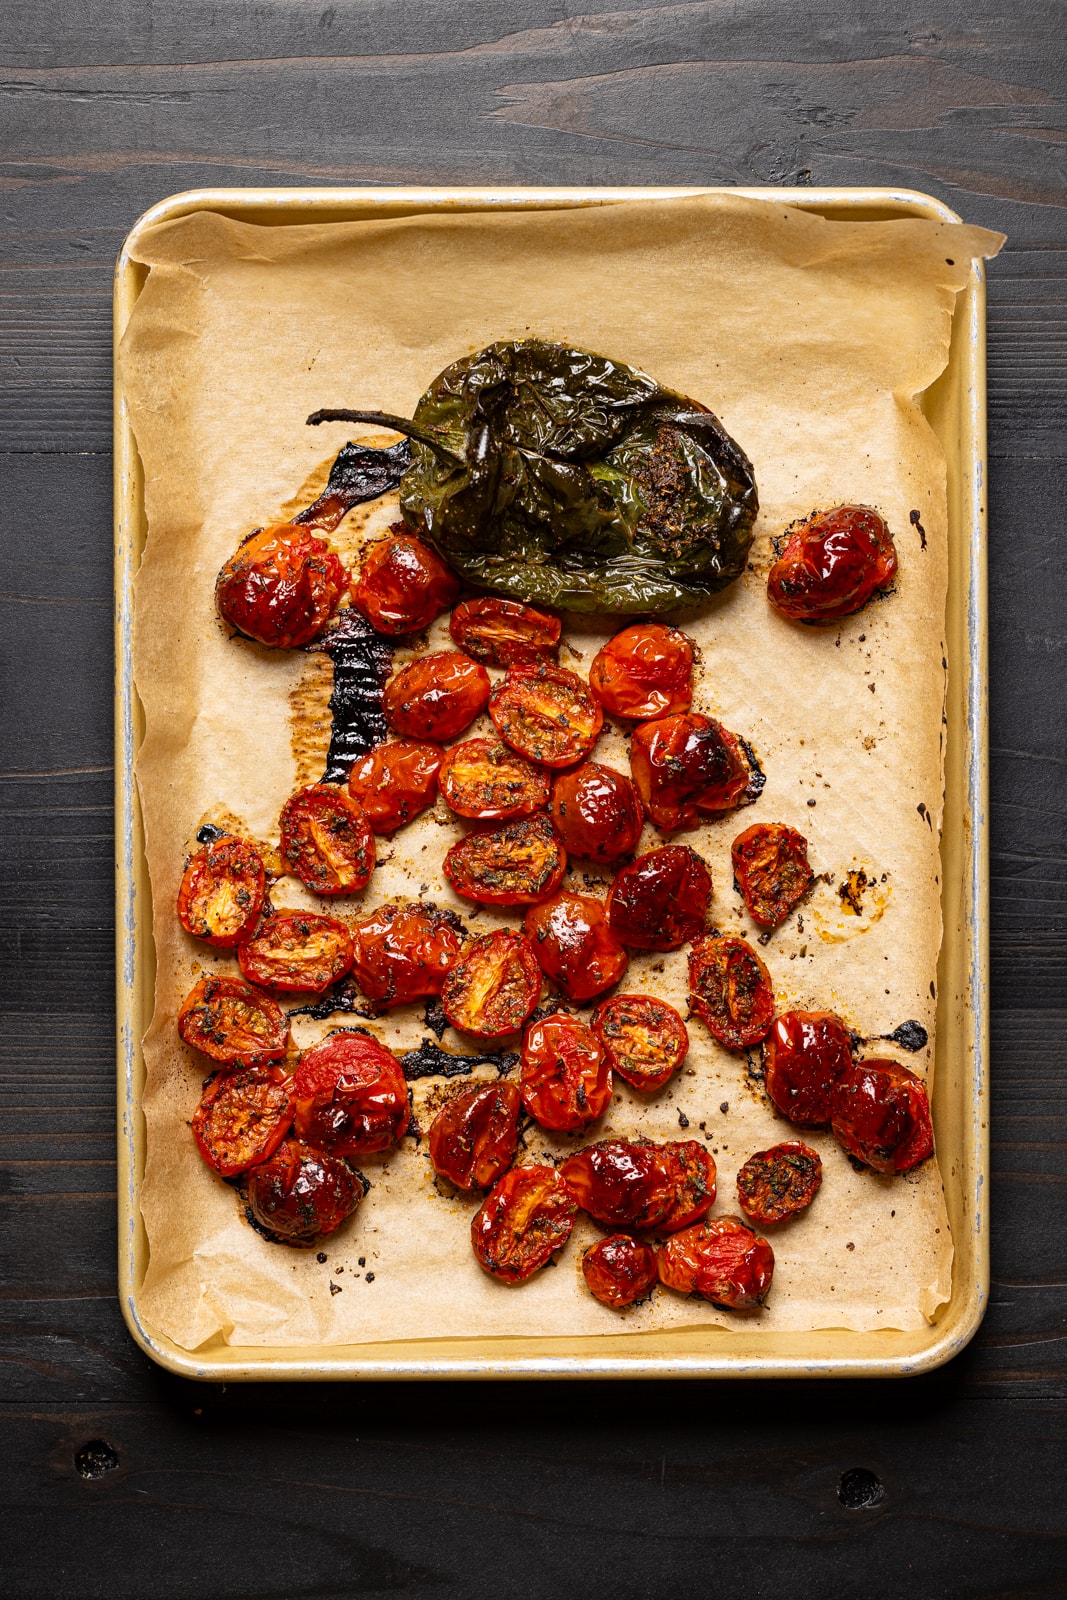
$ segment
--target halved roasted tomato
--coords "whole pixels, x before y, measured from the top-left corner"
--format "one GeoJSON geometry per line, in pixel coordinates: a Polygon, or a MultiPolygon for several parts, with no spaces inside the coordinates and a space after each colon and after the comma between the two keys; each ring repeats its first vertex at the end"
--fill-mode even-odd
{"type": "Polygon", "coordinates": [[[278,1242],[302,1246],[336,1231],[358,1207],[368,1190],[363,1177],[339,1155],[287,1138],[269,1158],[251,1169],[248,1182],[248,1204],[257,1225],[278,1242]]]}
{"type": "Polygon", "coordinates": [[[388,836],[436,802],[438,775],[445,753],[437,744],[412,740],[393,740],[378,745],[352,763],[348,781],[349,793],[359,805],[374,834],[388,836]]]}
{"type": "Polygon", "coordinates": [[[934,1143],[927,1089],[921,1078],[895,1061],[868,1059],[851,1066],[837,1081],[832,1092],[832,1132],[847,1153],[879,1173],[890,1174],[911,1170],[933,1154],[934,1143]]]}
{"type": "Polygon", "coordinates": [[[420,656],[400,668],[387,682],[383,695],[383,707],[387,723],[394,732],[410,739],[446,742],[459,736],[485,708],[490,695],[490,680],[484,667],[459,652],[443,651],[420,656]]]}
{"type": "Polygon", "coordinates": [[[474,1255],[485,1272],[508,1284],[523,1282],[548,1263],[554,1253],[569,1240],[577,1212],[575,1201],[555,1168],[548,1166],[524,1166],[511,1169],[498,1181],[472,1220],[471,1232],[474,1255]]]}
{"type": "Polygon", "coordinates": [[[428,903],[402,905],[386,904],[352,926],[353,972],[364,995],[378,1006],[391,1007],[420,998],[440,994],[447,976],[463,947],[466,931],[455,913],[428,903]]]}
{"type": "Polygon", "coordinates": [[[428,1148],[434,1170],[461,1189],[488,1188],[497,1181],[508,1168],[516,1153],[521,1100],[517,1087],[509,1081],[476,1086],[461,1093],[449,1101],[438,1113],[429,1129],[428,1148]]]}
{"type": "Polygon", "coordinates": [[[177,904],[179,920],[188,933],[219,948],[231,948],[238,945],[254,931],[260,915],[265,891],[265,868],[258,851],[243,839],[226,836],[208,843],[191,858],[182,877],[177,904]]]}
{"type": "Polygon", "coordinates": [[[438,779],[441,796],[456,814],[471,820],[510,820],[529,815],[544,808],[549,798],[551,781],[546,773],[496,740],[475,738],[453,746],[444,758],[438,779]]]}
{"type": "Polygon", "coordinates": [[[768,970],[754,949],[744,939],[734,936],[704,938],[695,945],[689,956],[690,1006],[718,1042],[731,1049],[744,1049],[761,1041],[771,1028],[774,1016],[774,995],[768,970]]]}
{"type": "Polygon", "coordinates": [[[852,1065],[852,1038],[849,1030],[837,1015],[827,1012],[789,1011],[776,1018],[764,1041],[764,1089],[775,1108],[791,1121],[802,1126],[825,1126],[830,1122],[834,1103],[834,1087],[852,1065]]]}
{"type": "Polygon", "coordinates": [[[666,717],[636,727],[631,740],[631,770],[638,794],[650,820],[665,832],[693,829],[706,820],[753,801],[763,788],[764,777],[744,742],[714,719],[696,712],[666,717]]]}
{"type": "Polygon", "coordinates": [[[656,1224],[659,1233],[673,1233],[689,1227],[708,1212],[715,1201],[717,1176],[716,1165],[709,1151],[700,1142],[691,1141],[670,1141],[663,1146],[665,1158],[670,1163],[675,1185],[674,1199],[670,1211],[656,1224]]]}
{"type": "Polygon", "coordinates": [[[289,1032],[287,1020],[276,1002],[241,979],[224,976],[210,976],[200,980],[184,1001],[179,1012],[177,1025],[180,1036],[188,1044],[210,1058],[226,1065],[254,1066],[283,1058],[287,1051],[289,1032]]]}
{"type": "Polygon", "coordinates": [[[676,1177],[673,1165],[661,1146],[646,1140],[610,1139],[590,1145],[570,1155],[559,1170],[581,1209],[603,1225],[644,1230],[656,1227],[671,1211],[676,1196],[676,1177]]]}
{"type": "Polygon", "coordinates": [[[579,1131],[597,1120],[611,1103],[612,1077],[608,1059],[590,1029],[575,1016],[558,1013],[528,1025],[523,1039],[520,1089],[526,1109],[542,1127],[554,1131],[579,1131]]]}
{"type": "Polygon", "coordinates": [[[223,620],[241,633],[265,645],[280,648],[296,648],[311,642],[321,631],[348,585],[348,574],[326,541],[307,527],[292,523],[272,526],[250,534],[220,571],[216,584],[216,607],[223,620]]]}
{"type": "Polygon", "coordinates": [[[242,1071],[216,1074],[207,1081],[192,1120],[192,1129],[201,1154],[208,1165],[224,1178],[235,1176],[271,1156],[287,1133],[292,1122],[293,1109],[288,1080],[268,1070],[254,1068],[242,1071]]]}
{"type": "Polygon", "coordinates": [[[822,1163],[818,1153],[800,1141],[781,1143],[748,1158],[737,1174],[737,1185],[740,1204],[747,1217],[760,1225],[775,1224],[797,1214],[811,1204],[822,1182],[822,1163]]]}
{"type": "Polygon", "coordinates": [[[523,936],[507,930],[498,930],[472,940],[451,967],[442,989],[442,1007],[454,1028],[478,1038],[489,1039],[503,1037],[520,1030],[537,1005],[541,990],[542,975],[530,942],[523,936]]]}
{"type": "Polygon", "coordinates": [[[693,646],[687,636],[678,629],[660,623],[638,623],[625,628],[608,642],[595,657],[589,675],[590,688],[608,712],[620,717],[647,720],[688,710],[692,697],[693,646]]]}
{"type": "Polygon", "coordinates": [[[555,893],[566,871],[566,853],[548,818],[542,813],[467,834],[447,851],[442,870],[457,895],[481,904],[510,906],[536,903],[555,893]]]}
{"type": "Polygon", "coordinates": [[[275,993],[322,992],[345,973],[352,964],[353,946],[347,925],[335,919],[302,911],[274,915],[263,922],[252,939],[241,945],[238,951],[238,962],[244,978],[275,993]]]}
{"type": "Polygon", "coordinates": [[[553,781],[550,814],[569,854],[607,864],[615,862],[635,850],[645,820],[633,785],[627,777],[600,763],[586,762],[573,771],[559,774],[553,781]]]}
{"type": "Polygon", "coordinates": [[[748,828],[733,841],[731,855],[735,880],[751,917],[764,928],[778,927],[805,897],[814,881],[814,875],[807,858],[807,840],[796,830],[783,823],[761,823],[748,828]]]}
{"type": "Polygon", "coordinates": [[[286,802],[280,817],[281,851],[290,868],[310,890],[325,896],[352,894],[364,888],[372,875],[375,863],[374,836],[360,807],[343,789],[331,784],[314,784],[298,791],[286,802]]]}
{"type": "Polygon", "coordinates": [[[336,1031],[302,1054],[293,1077],[294,1131],[296,1138],[343,1157],[360,1157],[388,1150],[403,1136],[411,1117],[406,1082],[396,1056],[363,1030],[352,1029],[336,1031]]]}
{"type": "Polygon", "coordinates": [[[489,713],[504,742],[532,761],[551,768],[567,767],[585,757],[594,745],[603,725],[603,712],[588,687],[575,673],[550,664],[524,664],[512,667],[492,691],[489,702],[489,713]]]}
{"type": "Polygon", "coordinates": [[[547,612],[512,600],[485,597],[462,602],[453,613],[449,629],[455,644],[468,655],[487,665],[506,668],[518,663],[555,659],[561,634],[561,624],[559,618],[547,612]]]}
{"type": "Polygon", "coordinates": [[[615,878],[607,899],[608,916],[613,934],[629,948],[662,951],[674,950],[704,934],[713,888],[710,872],[702,857],[687,845],[669,845],[652,850],[622,868],[615,878]]]}
{"type": "Polygon", "coordinates": [[[352,587],[352,602],[378,632],[392,636],[405,634],[426,628],[440,614],[452,605],[459,592],[460,580],[434,550],[406,530],[403,523],[391,525],[388,536],[370,545],[363,555],[358,578],[352,587]]]}
{"type": "Polygon", "coordinates": [[[601,1303],[614,1309],[621,1309],[646,1299],[651,1293],[658,1280],[656,1252],[649,1244],[616,1232],[585,1251],[582,1261],[582,1272],[589,1290],[601,1303]]]}
{"type": "Polygon", "coordinates": [[[898,562],[894,542],[884,519],[871,508],[846,504],[827,512],[815,512],[798,527],[789,531],[786,544],[768,575],[768,598],[775,609],[788,618],[808,622],[831,621],[861,610],[875,592],[886,587],[894,578],[898,562]]]}
{"type": "Polygon", "coordinates": [[[647,1092],[663,1087],[683,1063],[688,1050],[689,1036],[683,1020],[675,1009],[659,999],[644,995],[616,995],[600,1003],[593,1014],[592,1027],[610,1059],[614,1071],[634,1088],[647,1092]]]}
{"type": "Polygon", "coordinates": [[[628,964],[628,955],[610,928],[603,903],[591,897],[564,892],[526,912],[524,930],[532,945],[538,962],[548,978],[571,999],[579,1002],[595,998],[621,978],[628,964]]]}
{"type": "Polygon", "coordinates": [[[763,1305],[771,1284],[774,1265],[774,1253],[769,1243],[737,1218],[723,1217],[704,1220],[670,1238],[658,1251],[658,1273],[662,1284],[685,1294],[695,1294],[725,1309],[754,1310],[763,1305]]]}

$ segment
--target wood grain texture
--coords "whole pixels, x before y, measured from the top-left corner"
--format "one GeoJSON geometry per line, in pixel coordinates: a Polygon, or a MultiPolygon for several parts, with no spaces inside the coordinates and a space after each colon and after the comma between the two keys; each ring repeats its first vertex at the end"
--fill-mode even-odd
{"type": "Polygon", "coordinates": [[[746,1597],[808,1587],[835,1597],[1044,1597],[1067,1593],[1062,1467],[1067,1418],[1067,1144],[1067,828],[1064,821],[1064,516],[1067,443],[1067,134],[1062,13],[1058,6],[822,0],[801,9],[770,0],[611,4],[582,13],[550,0],[185,0],[86,0],[77,8],[33,0],[0,11],[0,506],[6,562],[0,588],[0,659],[4,679],[0,851],[0,1287],[3,1540],[0,1591],[21,1600],[407,1595],[746,1597]],[[156,1371],[128,1340],[114,1298],[113,987],[111,761],[110,274],[123,233],[163,194],[208,184],[310,183],[881,183],[924,189],[1010,238],[990,272],[990,545],[994,1127],[991,1307],[976,1342],[943,1372],[902,1384],[198,1388],[156,1371]],[[887,1493],[872,1511],[846,1511],[836,1495],[841,1472],[859,1465],[878,1473],[887,1493]],[[109,1442],[119,1466],[94,1482],[78,1476],[73,1457],[92,1438],[109,1442]]]}

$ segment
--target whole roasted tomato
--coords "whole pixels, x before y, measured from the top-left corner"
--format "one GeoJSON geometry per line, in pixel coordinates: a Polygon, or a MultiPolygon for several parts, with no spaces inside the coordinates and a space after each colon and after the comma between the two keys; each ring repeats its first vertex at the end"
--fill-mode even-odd
{"type": "Polygon", "coordinates": [[[476,660],[492,666],[506,668],[519,663],[556,659],[561,631],[560,619],[547,612],[515,601],[499,598],[477,598],[461,603],[454,612],[450,624],[451,636],[458,647],[476,660]]]}
{"type": "Polygon", "coordinates": [[[436,800],[438,775],[445,753],[437,744],[412,740],[393,740],[379,745],[356,760],[350,770],[348,784],[350,794],[362,810],[374,834],[388,836],[432,805],[436,800]]]}
{"type": "Polygon", "coordinates": [[[685,1294],[696,1294],[725,1309],[754,1310],[763,1305],[771,1284],[775,1256],[768,1242],[749,1228],[738,1218],[723,1217],[705,1220],[671,1237],[658,1251],[658,1278],[666,1286],[685,1294]]]}
{"type": "Polygon", "coordinates": [[[767,1036],[774,1018],[774,994],[767,968],[751,945],[737,936],[706,937],[694,945],[689,958],[690,1005],[692,1010],[704,1023],[717,1041],[730,1049],[745,1049],[767,1036]]]}
{"type": "Polygon", "coordinates": [[[648,852],[620,870],[609,891],[607,907],[611,930],[623,944],[636,949],[670,951],[700,937],[706,929],[708,910],[713,890],[711,874],[702,858],[692,848],[682,845],[667,845],[648,852]]]}
{"type": "Polygon", "coordinates": [[[626,628],[612,638],[595,657],[589,675],[590,687],[605,709],[619,717],[648,720],[688,710],[692,697],[693,648],[687,636],[678,629],[658,623],[639,623],[626,628]]]}
{"type": "Polygon", "coordinates": [[[205,1162],[223,1178],[233,1177],[271,1156],[287,1133],[292,1122],[293,1108],[287,1080],[267,1070],[257,1069],[217,1074],[208,1080],[192,1120],[193,1134],[205,1162]]]}
{"type": "Polygon", "coordinates": [[[513,666],[495,687],[489,701],[490,716],[505,742],[530,760],[551,768],[566,767],[582,759],[592,748],[603,726],[603,711],[585,683],[574,673],[556,666],[542,663],[513,666]]]}
{"type": "Polygon", "coordinates": [[[280,648],[295,648],[309,643],[319,634],[348,584],[348,574],[325,540],[308,528],[297,524],[282,524],[262,529],[248,536],[220,571],[216,584],[216,608],[224,621],[241,633],[265,645],[280,648]]]}
{"type": "Polygon", "coordinates": [[[551,1131],[580,1131],[598,1119],[611,1103],[612,1077],[609,1062],[590,1029],[574,1016],[558,1013],[528,1025],[523,1039],[520,1089],[525,1108],[541,1126],[551,1131]]]}
{"type": "Polygon", "coordinates": [[[582,1271],[589,1290],[601,1303],[615,1309],[621,1309],[645,1299],[650,1295],[658,1279],[656,1252],[650,1245],[616,1232],[587,1250],[582,1259],[582,1271]]]}
{"type": "Polygon", "coordinates": [[[364,995],[378,1006],[389,1007],[440,994],[448,974],[463,948],[465,929],[456,914],[429,903],[384,906],[353,925],[353,972],[364,995]]]}
{"type": "Polygon", "coordinates": [[[454,746],[445,757],[438,779],[441,795],[456,814],[471,820],[509,820],[530,815],[544,808],[549,799],[550,781],[548,775],[521,756],[495,740],[476,738],[454,746]]]}
{"type": "Polygon", "coordinates": [[[927,1090],[922,1080],[907,1068],[892,1061],[870,1059],[852,1066],[837,1080],[832,1093],[832,1131],[846,1152],[876,1171],[885,1174],[905,1172],[925,1161],[933,1152],[934,1145],[927,1090]]]}
{"type": "Polygon", "coordinates": [[[516,1153],[521,1100],[517,1087],[508,1081],[481,1085],[465,1091],[451,1100],[439,1111],[430,1128],[428,1142],[430,1158],[436,1172],[464,1190],[491,1187],[509,1167],[516,1153]]]}
{"type": "Polygon", "coordinates": [[[676,1194],[676,1174],[662,1146],[643,1140],[612,1139],[592,1144],[570,1156],[559,1170],[581,1209],[603,1225],[645,1230],[653,1228],[670,1213],[676,1194]]]}
{"type": "Polygon", "coordinates": [[[375,863],[374,835],[358,803],[336,785],[314,784],[298,791],[286,802],[280,817],[281,851],[290,868],[310,890],[321,895],[331,896],[355,893],[365,887],[373,872],[375,863]]]}
{"type": "Polygon", "coordinates": [[[367,1033],[355,1029],[336,1031],[301,1056],[293,1080],[295,1137],[343,1157],[361,1157],[388,1150],[405,1134],[410,1118],[407,1085],[396,1057],[367,1033]]]}
{"type": "Polygon", "coordinates": [[[478,1038],[489,1039],[504,1037],[521,1029],[537,1005],[541,990],[542,974],[530,942],[524,936],[505,930],[499,930],[472,940],[450,969],[442,989],[442,1007],[454,1028],[478,1038]]]}
{"type": "Polygon", "coordinates": [[[253,1066],[284,1058],[288,1046],[289,1032],[287,1020],[277,1003],[240,979],[222,976],[210,976],[200,980],[184,1001],[179,1012],[177,1025],[180,1036],[188,1044],[210,1058],[226,1065],[253,1066]]]}
{"type": "Polygon", "coordinates": [[[451,606],[459,592],[460,581],[434,550],[397,524],[391,528],[388,536],[372,544],[363,556],[359,576],[352,588],[352,602],[378,632],[392,636],[414,632],[428,627],[434,618],[451,606]]]}
{"type": "Polygon", "coordinates": [[[352,940],[345,924],[329,917],[301,912],[274,915],[262,923],[253,938],[238,949],[238,962],[244,978],[275,993],[322,992],[351,968],[353,956],[352,940]]]}
{"type": "Polygon", "coordinates": [[[807,894],[814,876],[807,857],[807,840],[796,830],[782,823],[755,824],[743,832],[732,842],[731,853],[735,880],[751,917],[764,928],[778,927],[807,894]]]}
{"type": "Polygon", "coordinates": [[[386,722],[398,734],[411,739],[447,742],[462,733],[486,707],[490,691],[490,680],[484,667],[459,652],[443,651],[418,657],[405,665],[389,679],[382,696],[386,722]]]}
{"type": "Polygon", "coordinates": [[[802,1126],[826,1126],[832,1115],[834,1086],[852,1064],[850,1032],[838,1017],[828,1012],[791,1011],[784,1013],[775,1020],[764,1043],[764,1088],[774,1107],[791,1121],[802,1126]]]}
{"type": "Polygon", "coordinates": [[[527,912],[523,928],[532,945],[541,969],[570,999],[580,1002],[596,997],[620,979],[628,964],[628,955],[610,928],[603,903],[591,897],[564,892],[527,912]]]}
{"type": "Polygon", "coordinates": [[[453,845],[444,858],[443,871],[456,894],[481,904],[510,906],[536,903],[555,893],[566,871],[566,853],[551,823],[543,813],[470,833],[453,845]]]}
{"type": "Polygon", "coordinates": [[[265,869],[260,855],[250,844],[238,838],[224,837],[207,844],[191,858],[182,877],[177,904],[179,920],[187,932],[219,948],[230,948],[238,945],[253,932],[258,921],[265,893],[265,869]]]}
{"type": "Polygon", "coordinates": [[[797,1214],[811,1204],[822,1182],[822,1165],[820,1155],[800,1141],[782,1143],[750,1156],[736,1176],[740,1204],[747,1217],[760,1225],[775,1224],[797,1214]]]}
{"type": "Polygon", "coordinates": [[[635,728],[631,743],[631,770],[638,794],[650,820],[665,832],[694,829],[703,821],[733,809],[755,798],[763,786],[763,777],[741,739],[713,719],[697,712],[665,717],[635,728]]]}
{"type": "Polygon", "coordinates": [[[279,1242],[303,1246],[336,1231],[361,1203],[367,1191],[363,1177],[339,1155],[287,1138],[269,1158],[251,1169],[248,1184],[248,1205],[260,1228],[279,1242]]]}
{"type": "Polygon", "coordinates": [[[673,1233],[688,1228],[709,1211],[715,1202],[717,1179],[716,1163],[704,1145],[695,1141],[671,1141],[663,1146],[665,1158],[670,1162],[674,1181],[674,1199],[670,1209],[657,1225],[658,1233],[673,1233]]]}
{"type": "Polygon", "coordinates": [[[659,999],[643,995],[616,995],[598,1005],[592,1019],[593,1030],[609,1057],[613,1070],[634,1088],[648,1092],[664,1087],[684,1061],[689,1045],[688,1033],[682,1018],[674,1008],[659,999]]]}
{"type": "Polygon", "coordinates": [[[524,1281],[549,1262],[553,1254],[569,1240],[577,1212],[575,1201],[555,1168],[547,1166],[524,1166],[511,1169],[498,1181],[471,1222],[472,1247],[480,1266],[489,1274],[510,1285],[524,1281]]]}
{"type": "Polygon", "coordinates": [[[897,554],[885,520],[871,508],[849,505],[814,514],[792,532],[768,576],[768,597],[772,606],[787,618],[807,622],[831,621],[860,610],[877,590],[885,588],[896,574],[897,554]]]}
{"type": "Polygon", "coordinates": [[[607,864],[631,853],[637,845],[643,825],[643,814],[633,786],[629,779],[611,768],[594,762],[586,762],[573,771],[560,774],[553,780],[550,814],[569,854],[607,864]]]}

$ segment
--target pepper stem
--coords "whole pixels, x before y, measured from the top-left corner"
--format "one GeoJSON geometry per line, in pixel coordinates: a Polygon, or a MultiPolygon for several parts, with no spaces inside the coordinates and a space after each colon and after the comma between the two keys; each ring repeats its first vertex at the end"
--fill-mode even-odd
{"type": "Polygon", "coordinates": [[[436,454],[454,462],[463,460],[438,439],[413,421],[379,411],[367,411],[344,409],[322,409],[311,414],[307,419],[307,425],[316,426],[322,423],[334,421],[359,422],[380,425],[401,433],[424,445],[436,454]]]}

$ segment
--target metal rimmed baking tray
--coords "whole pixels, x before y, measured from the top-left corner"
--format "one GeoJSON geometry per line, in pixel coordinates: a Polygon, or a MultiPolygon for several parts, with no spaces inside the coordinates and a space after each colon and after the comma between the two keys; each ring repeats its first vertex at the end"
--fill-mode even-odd
{"type": "MultiPolygon", "coordinates": [[[[956,308],[947,370],[920,402],[945,451],[948,468],[949,551],[946,800],[942,852],[944,939],[939,959],[934,1122],[955,1248],[951,1296],[934,1325],[919,1331],[769,1333],[751,1325],[597,1337],[441,1339],[323,1347],[243,1347],[218,1341],[189,1352],[151,1326],[138,1306],[149,1251],[139,1203],[145,1156],[145,1131],[140,1105],[145,1073],[140,1043],[151,1017],[155,961],[151,928],[151,894],[133,769],[144,727],[131,675],[131,590],[146,534],[140,465],[117,366],[115,379],[116,737],[119,1289],[123,1314],[134,1339],[151,1358],[180,1375],[209,1380],[456,1378],[891,1376],[913,1374],[941,1365],[965,1345],[981,1321],[988,1291],[988,1058],[985,404],[985,310],[983,269],[977,261],[956,308]]],[[[360,220],[446,211],[557,209],[717,191],[691,188],[459,189],[419,188],[201,190],[173,196],[145,212],[127,239],[116,266],[114,306],[116,352],[147,274],[131,253],[148,227],[202,210],[265,226],[360,220]]],[[[919,217],[957,223],[958,216],[934,198],[910,191],[812,188],[727,191],[852,222],[919,217]]]]}

